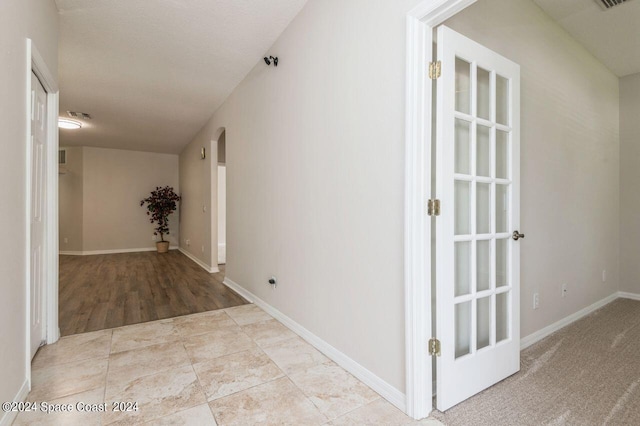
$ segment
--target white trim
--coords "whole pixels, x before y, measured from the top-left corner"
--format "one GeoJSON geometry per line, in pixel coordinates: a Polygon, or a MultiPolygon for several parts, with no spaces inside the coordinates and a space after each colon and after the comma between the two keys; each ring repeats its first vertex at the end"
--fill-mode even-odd
{"type": "Polygon", "coordinates": [[[431,192],[431,147],[426,141],[430,139],[431,129],[431,122],[422,120],[421,116],[431,116],[431,104],[424,101],[431,96],[431,84],[427,84],[424,71],[415,65],[413,61],[426,62],[426,45],[431,42],[431,36],[416,18],[409,16],[407,20],[407,78],[406,94],[408,102],[406,120],[405,173],[405,314],[406,405],[407,414],[417,419],[424,417],[431,411],[431,401],[430,390],[425,388],[432,380],[431,358],[427,356],[427,343],[431,335],[431,287],[430,283],[431,271],[431,231],[430,220],[425,214],[424,208],[431,192]]]}
{"type": "MultiPolygon", "coordinates": [[[[32,116],[31,112],[32,106],[31,85],[32,79],[31,75],[32,71],[32,44],[30,39],[27,39],[27,55],[26,98],[27,98],[25,115],[26,119],[26,135],[27,139],[25,145],[26,153],[25,157],[26,161],[25,168],[25,261],[25,301],[26,305],[25,331],[25,372],[26,380],[30,386],[31,378],[31,326],[30,322],[31,314],[31,221],[31,198],[32,174],[31,129],[32,116]]],[[[45,242],[45,251],[47,250],[46,241],[45,242]]]]}
{"type": "Polygon", "coordinates": [[[226,264],[226,243],[219,243],[218,246],[218,264],[226,264]]]}
{"type": "Polygon", "coordinates": [[[531,334],[521,339],[520,344],[521,350],[526,348],[534,344],[574,322],[588,315],[598,309],[610,303],[618,298],[623,296],[619,293],[614,293],[597,302],[578,311],[560,320],[531,334]]]}
{"type": "Polygon", "coordinates": [[[176,248],[183,254],[201,267],[206,271],[209,273],[215,273],[219,272],[219,268],[216,266],[217,267],[212,267],[208,265],[196,257],[192,254],[185,250],[181,247],[176,248]]]}
{"type": "Polygon", "coordinates": [[[640,294],[633,293],[627,292],[623,292],[621,291],[617,293],[618,297],[621,298],[627,299],[636,300],[640,301],[640,294]]]}
{"type": "MultiPolygon", "coordinates": [[[[218,163],[217,156],[218,152],[217,145],[217,140],[220,135],[215,140],[210,138],[208,148],[210,153],[208,170],[210,174],[210,186],[209,213],[209,220],[211,225],[210,232],[210,241],[209,241],[211,249],[210,256],[208,260],[212,264],[218,264],[218,249],[217,245],[218,239],[218,182],[218,163]]],[[[203,266],[206,271],[208,269],[203,266]]]]}
{"type": "Polygon", "coordinates": [[[348,356],[305,328],[301,325],[230,279],[225,277],[223,283],[233,290],[265,311],[339,365],[401,410],[405,412],[406,408],[405,395],[400,391],[348,356]]]}
{"type": "MultiPolygon", "coordinates": [[[[31,39],[27,39],[28,47],[28,59],[30,67],[29,72],[33,71],[38,77],[43,86],[48,93],[55,94],[59,92],[59,89],[56,81],[49,69],[45,61],[39,52],[31,39]]],[[[54,128],[57,128],[57,114],[54,128]]],[[[56,155],[55,163],[58,164],[58,159],[56,155]]]]}
{"type": "MultiPolygon", "coordinates": [[[[253,294],[242,287],[226,276],[223,281],[225,285],[233,290],[245,299],[251,303],[254,303],[259,306],[262,307],[260,304],[255,302],[256,298],[253,294]]],[[[265,302],[260,301],[263,303],[265,302]]]]}
{"type": "Polygon", "coordinates": [[[415,419],[427,417],[432,408],[432,377],[431,360],[426,354],[426,343],[431,335],[431,227],[426,212],[426,202],[431,192],[431,124],[432,86],[430,80],[426,80],[427,67],[433,52],[432,33],[434,27],[477,1],[475,0],[424,0],[407,14],[406,90],[405,168],[405,323],[406,379],[406,413],[415,419]]]}
{"type": "Polygon", "coordinates": [[[441,24],[445,21],[466,8],[476,2],[478,0],[424,0],[407,14],[418,19],[427,27],[433,28],[441,24]]]}
{"type": "Polygon", "coordinates": [[[76,256],[80,256],[84,255],[84,252],[82,251],[59,251],[59,255],[65,255],[76,256]]]}
{"type": "MultiPolygon", "coordinates": [[[[94,255],[113,254],[124,253],[147,252],[152,252],[158,250],[155,248],[134,248],[130,249],[114,249],[104,250],[82,251],[60,251],[59,254],[62,255],[74,255],[79,256],[94,255]]],[[[173,246],[168,249],[171,250],[177,250],[180,248],[173,246]]]]}
{"type": "MultiPolygon", "coordinates": [[[[25,381],[14,398],[13,397],[12,402],[24,402],[29,392],[29,381],[25,379],[25,381]]],[[[0,426],[10,426],[15,420],[18,414],[18,411],[10,411],[4,413],[0,420],[0,426]]]]}
{"type": "Polygon", "coordinates": [[[47,96],[48,125],[47,162],[47,244],[48,260],[46,268],[46,276],[47,282],[45,290],[44,318],[45,322],[46,344],[56,343],[60,337],[58,321],[59,296],[58,292],[59,264],[58,242],[59,238],[58,181],[58,129],[57,125],[59,96],[57,92],[47,96]]]}

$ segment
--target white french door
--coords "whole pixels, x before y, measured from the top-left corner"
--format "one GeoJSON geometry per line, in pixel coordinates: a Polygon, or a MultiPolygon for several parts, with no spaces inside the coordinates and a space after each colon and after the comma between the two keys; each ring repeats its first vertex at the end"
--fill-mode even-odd
{"type": "Polygon", "coordinates": [[[519,299],[519,244],[514,233],[519,227],[519,99],[520,85],[518,65],[442,25],[437,32],[438,58],[441,62],[442,74],[437,83],[437,196],[441,201],[442,214],[437,220],[436,337],[441,341],[441,355],[437,358],[437,408],[443,411],[518,371],[520,366],[519,299]]]}

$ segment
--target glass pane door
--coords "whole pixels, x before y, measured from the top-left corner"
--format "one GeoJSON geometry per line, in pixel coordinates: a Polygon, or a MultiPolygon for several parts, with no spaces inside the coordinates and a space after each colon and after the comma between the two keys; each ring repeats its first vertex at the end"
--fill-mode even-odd
{"type": "Polygon", "coordinates": [[[454,165],[454,213],[455,217],[454,238],[455,242],[454,273],[456,280],[454,299],[456,318],[456,359],[493,346],[509,338],[509,293],[511,289],[508,272],[510,253],[511,191],[510,148],[513,130],[509,122],[509,90],[510,81],[488,66],[483,66],[470,58],[456,56],[455,60],[454,165]]]}
{"type": "Polygon", "coordinates": [[[444,26],[438,29],[438,58],[441,62],[442,76],[438,81],[437,102],[437,192],[441,202],[442,215],[437,220],[437,285],[437,336],[441,341],[442,355],[437,361],[438,392],[437,405],[439,409],[445,409],[517,371],[519,367],[519,249],[510,235],[519,223],[519,66],[444,26]]]}

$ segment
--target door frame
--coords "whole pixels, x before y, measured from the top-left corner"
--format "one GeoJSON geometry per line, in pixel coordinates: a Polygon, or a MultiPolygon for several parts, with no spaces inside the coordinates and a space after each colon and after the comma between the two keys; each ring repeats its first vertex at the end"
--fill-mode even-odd
{"type": "Polygon", "coordinates": [[[433,93],[431,81],[428,77],[428,65],[433,55],[433,29],[451,17],[473,4],[478,0],[424,0],[407,14],[406,53],[405,183],[405,236],[404,240],[405,258],[405,349],[406,371],[406,413],[416,419],[427,417],[432,410],[432,359],[428,354],[428,340],[432,337],[431,280],[431,219],[426,213],[427,202],[431,194],[431,171],[432,121],[432,105],[433,93]]]}
{"type": "Polygon", "coordinates": [[[30,252],[31,230],[30,216],[31,212],[31,183],[32,161],[31,138],[31,111],[32,105],[31,88],[31,74],[34,73],[39,79],[47,94],[46,165],[45,183],[46,193],[46,200],[44,214],[44,254],[43,258],[44,278],[45,282],[43,288],[43,326],[44,338],[47,344],[55,343],[59,339],[58,312],[58,132],[57,124],[58,118],[59,89],[55,79],[33,41],[27,37],[26,90],[26,115],[27,137],[25,142],[26,158],[25,170],[26,174],[25,184],[26,222],[25,284],[26,292],[26,362],[25,366],[27,379],[31,388],[30,324],[31,312],[31,293],[30,289],[31,277],[31,256],[30,252]]]}
{"type": "Polygon", "coordinates": [[[209,158],[208,168],[210,175],[209,181],[210,183],[210,203],[209,208],[210,213],[209,220],[211,228],[209,233],[211,251],[210,266],[209,273],[216,273],[220,271],[218,261],[218,168],[218,141],[224,132],[226,137],[226,126],[221,126],[214,132],[209,145],[210,155],[206,158],[209,158]]]}

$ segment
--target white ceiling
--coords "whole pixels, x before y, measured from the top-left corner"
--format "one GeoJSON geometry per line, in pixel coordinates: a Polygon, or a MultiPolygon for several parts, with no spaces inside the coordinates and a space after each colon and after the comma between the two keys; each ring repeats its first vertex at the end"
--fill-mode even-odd
{"type": "MultiPolygon", "coordinates": [[[[308,0],[56,0],[60,15],[59,77],[61,116],[69,110],[90,113],[94,119],[85,121],[82,130],[60,130],[60,144],[64,146],[80,145],[172,153],[179,153],[250,70],[268,53],[268,49],[308,0]]],[[[533,0],[618,77],[640,72],[640,0],[633,0],[604,12],[593,0],[533,0]]]]}
{"type": "Polygon", "coordinates": [[[554,19],[569,33],[614,73],[620,77],[640,72],[640,0],[631,0],[605,11],[593,0],[534,0],[544,11],[554,19]]]}
{"type": "Polygon", "coordinates": [[[179,153],[247,74],[267,53],[277,55],[268,49],[308,0],[56,0],[60,16],[59,74],[61,117],[67,110],[92,114],[93,119],[85,121],[82,130],[60,130],[60,144],[64,146],[78,145],[173,153],[179,153]]]}

